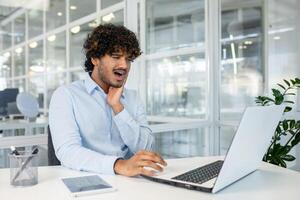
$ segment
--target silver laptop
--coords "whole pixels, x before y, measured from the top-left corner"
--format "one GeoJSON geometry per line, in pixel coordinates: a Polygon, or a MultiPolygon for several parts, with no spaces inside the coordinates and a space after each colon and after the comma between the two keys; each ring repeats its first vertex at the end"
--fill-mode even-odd
{"type": "Polygon", "coordinates": [[[184,172],[178,163],[176,171],[176,165],[166,167],[162,173],[152,177],[148,176],[143,176],[146,178],[158,182],[184,188],[208,192],[215,193],[244,177],[254,171],[258,169],[262,161],[263,156],[266,152],[277,126],[283,114],[285,106],[261,106],[257,107],[248,107],[245,111],[236,133],[230,147],[224,160],[220,160],[209,163],[204,163],[196,167],[194,165],[189,168],[185,168],[184,172]]]}

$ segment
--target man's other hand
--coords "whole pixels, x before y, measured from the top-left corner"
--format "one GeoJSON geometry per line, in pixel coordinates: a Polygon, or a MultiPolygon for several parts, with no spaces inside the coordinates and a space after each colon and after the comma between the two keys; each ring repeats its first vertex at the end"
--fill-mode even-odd
{"type": "Polygon", "coordinates": [[[142,150],[137,153],[129,159],[127,160],[123,160],[121,159],[117,160],[114,166],[114,170],[116,174],[118,174],[126,176],[131,176],[142,175],[153,176],[155,175],[155,171],[163,171],[162,165],[163,166],[167,166],[167,164],[162,158],[160,155],[154,152],[146,151],[142,150]],[[147,170],[143,167],[149,168],[147,170]],[[148,170],[150,168],[154,169],[152,170],[148,170]]]}

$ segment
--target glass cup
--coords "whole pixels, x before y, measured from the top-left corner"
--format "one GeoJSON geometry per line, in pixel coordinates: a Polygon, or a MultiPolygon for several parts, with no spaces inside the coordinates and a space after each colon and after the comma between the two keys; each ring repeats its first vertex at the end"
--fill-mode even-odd
{"type": "Polygon", "coordinates": [[[30,186],[34,185],[38,183],[38,154],[32,154],[31,151],[21,151],[20,150],[19,155],[11,154],[9,155],[10,165],[10,184],[14,186],[19,186],[23,187],[24,186],[30,186]]]}

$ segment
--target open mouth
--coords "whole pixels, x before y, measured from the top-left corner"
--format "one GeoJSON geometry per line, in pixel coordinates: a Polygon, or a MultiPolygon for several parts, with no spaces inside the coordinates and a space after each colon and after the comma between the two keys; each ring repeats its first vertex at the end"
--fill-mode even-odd
{"type": "Polygon", "coordinates": [[[117,69],[113,71],[114,75],[116,76],[117,80],[122,80],[126,77],[127,71],[123,69],[117,69]]]}

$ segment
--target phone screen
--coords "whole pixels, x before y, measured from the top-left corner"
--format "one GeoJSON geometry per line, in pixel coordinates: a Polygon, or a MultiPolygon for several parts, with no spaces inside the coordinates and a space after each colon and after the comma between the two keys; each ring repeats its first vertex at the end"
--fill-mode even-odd
{"type": "Polygon", "coordinates": [[[73,193],[83,192],[87,191],[105,189],[112,188],[112,186],[110,185],[98,176],[96,175],[90,175],[92,176],[75,177],[67,178],[63,178],[62,180],[69,190],[73,193]]]}

